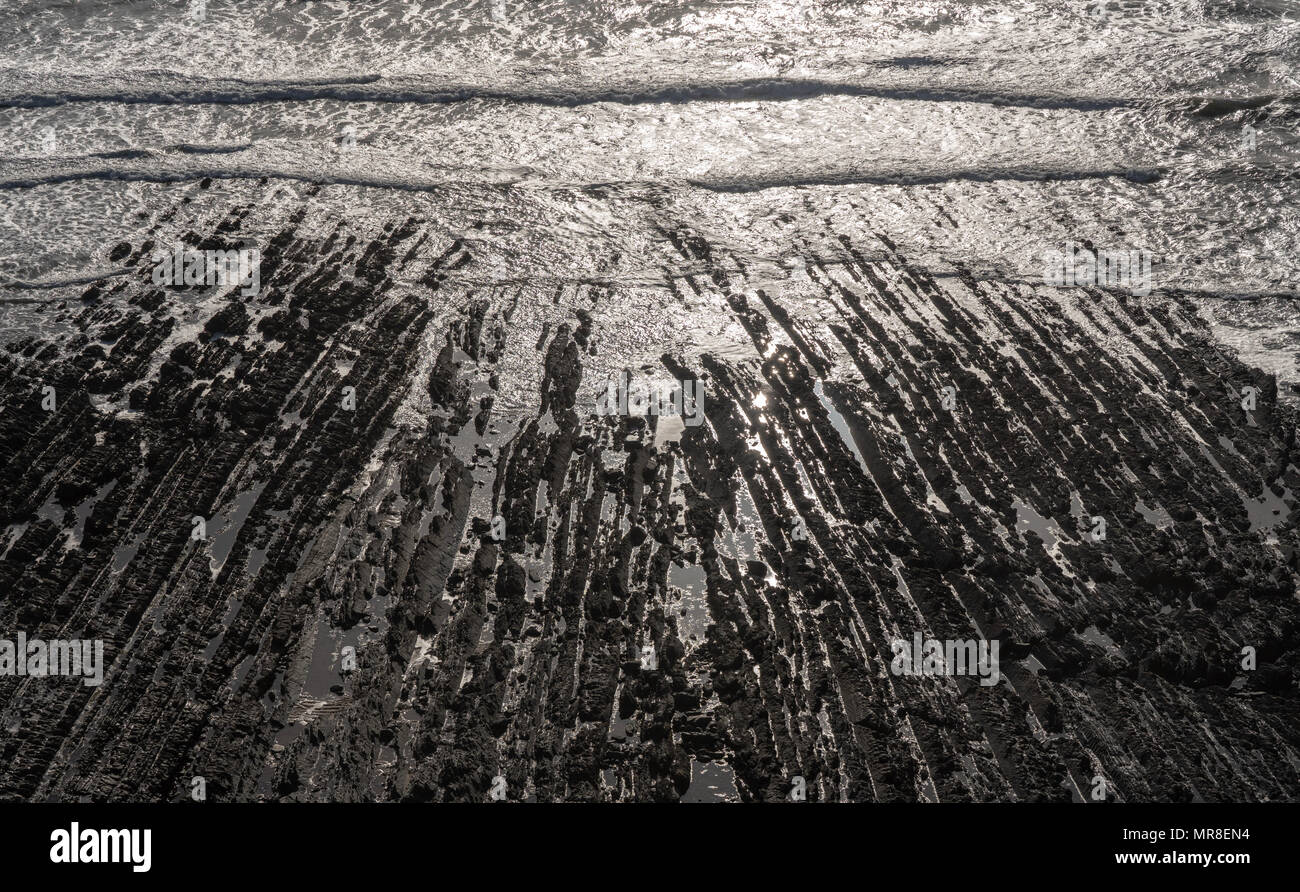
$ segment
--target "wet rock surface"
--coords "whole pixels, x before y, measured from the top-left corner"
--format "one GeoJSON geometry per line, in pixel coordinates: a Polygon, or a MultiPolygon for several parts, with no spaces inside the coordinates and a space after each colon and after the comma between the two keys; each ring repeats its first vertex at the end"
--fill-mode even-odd
{"type": "MultiPolygon", "coordinates": [[[[941,276],[911,263],[884,234],[841,236],[828,218],[825,241],[797,247],[800,267],[784,286],[754,275],[746,260],[665,211],[650,240],[662,262],[663,307],[737,335],[631,362],[618,348],[638,296],[609,281],[474,284],[476,243],[400,213],[362,232],[338,224],[324,237],[302,231],[298,205],[263,239],[260,294],[154,286],[150,257],[160,232],[106,248],[121,274],[52,309],[76,334],[59,341],[8,333],[0,357],[0,627],[47,639],[102,638],[108,664],[101,687],[61,678],[0,677],[0,793],[31,800],[185,800],[201,776],[210,800],[487,801],[496,787],[511,801],[782,801],[802,777],[809,801],[1091,801],[1099,777],[1114,801],[1281,800],[1300,796],[1295,417],[1271,379],[1218,346],[1188,300],[984,282],[957,266],[941,276]],[[598,414],[595,396],[624,368],[700,387],[704,421],[598,414]],[[1002,681],[893,674],[892,640],[998,640],[1002,681]]],[[[245,206],[185,223],[190,243],[211,249],[246,245],[245,206]]]]}

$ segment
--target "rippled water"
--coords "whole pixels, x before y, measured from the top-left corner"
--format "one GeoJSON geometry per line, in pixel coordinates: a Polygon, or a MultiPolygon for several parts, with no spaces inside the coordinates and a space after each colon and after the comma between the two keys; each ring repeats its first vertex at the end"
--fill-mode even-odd
{"type": "Polygon", "coordinates": [[[1012,280],[1041,281],[1044,253],[1072,241],[1155,254],[1154,287],[1200,292],[1219,333],[1252,360],[1296,381],[1300,131],[1300,2],[697,2],[225,2],[12,2],[0,11],[0,290],[25,302],[63,299],[113,268],[107,254],[187,194],[199,202],[266,203],[267,183],[323,183],[307,220],[376,220],[416,212],[475,242],[475,273],[492,283],[598,281],[645,293],[647,304],[682,265],[655,234],[664,219],[682,219],[777,282],[809,254],[835,256],[842,232],[882,233],[923,264],[1012,280]],[[206,176],[217,184],[200,195],[194,185],[206,176]]]}

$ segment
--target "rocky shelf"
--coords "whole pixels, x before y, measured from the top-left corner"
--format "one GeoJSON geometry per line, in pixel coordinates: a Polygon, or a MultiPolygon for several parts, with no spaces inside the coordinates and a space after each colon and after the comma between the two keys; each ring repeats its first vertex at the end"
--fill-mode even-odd
{"type": "Polygon", "coordinates": [[[102,639],[104,683],[0,675],[0,794],[28,800],[189,800],[200,777],[209,800],[552,801],[784,800],[801,788],[809,801],[1261,801],[1300,797],[1295,411],[1278,401],[1276,382],[1219,347],[1187,298],[988,282],[957,266],[941,274],[912,262],[882,233],[839,233],[803,247],[785,286],[667,211],[648,238],[662,257],[658,300],[734,334],[731,344],[670,342],[631,372],[700,387],[703,422],[597,413],[594,396],[628,365],[617,343],[656,337],[623,311],[646,298],[611,280],[534,285],[476,279],[477,245],[413,215],[307,232],[304,203],[262,239],[260,294],[153,285],[151,253],[178,232],[201,249],[248,246],[250,204],[205,217],[181,207],[108,253],[116,274],[49,308],[68,336],[5,334],[0,366],[0,629],[47,639],[102,639]],[[890,642],[914,637],[999,642],[1002,680],[894,674],[890,642]]]}

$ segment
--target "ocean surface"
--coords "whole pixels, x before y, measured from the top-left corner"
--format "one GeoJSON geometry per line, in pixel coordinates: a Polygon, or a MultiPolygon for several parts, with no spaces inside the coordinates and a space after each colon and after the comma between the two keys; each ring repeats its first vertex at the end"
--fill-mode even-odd
{"type": "MultiPolygon", "coordinates": [[[[254,207],[246,225],[274,231],[287,204],[307,204],[306,224],[376,226],[400,213],[418,214],[475,246],[474,286],[528,288],[538,295],[577,281],[625,290],[640,314],[627,339],[655,356],[663,347],[642,329],[682,262],[661,250],[663,220],[684,219],[778,287],[811,256],[834,258],[845,233],[884,234],[908,256],[940,275],[959,271],[1004,281],[1042,282],[1045,255],[1074,243],[1153,256],[1152,290],[1194,293],[1219,338],[1287,383],[1299,382],[1300,2],[1258,2],[702,2],[514,2],[320,2],[7,0],[0,8],[0,288],[6,329],[58,334],[57,305],[116,272],[110,252],[179,207],[254,207]]],[[[683,336],[721,348],[729,335],[688,319],[661,326],[663,339],[683,336]]]]}

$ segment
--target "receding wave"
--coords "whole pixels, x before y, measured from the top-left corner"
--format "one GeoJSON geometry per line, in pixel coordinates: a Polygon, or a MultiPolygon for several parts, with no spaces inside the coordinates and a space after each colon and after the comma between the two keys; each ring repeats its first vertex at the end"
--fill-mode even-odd
{"type": "MultiPolygon", "coordinates": [[[[24,291],[36,291],[92,284],[114,278],[119,278],[128,274],[127,270],[106,270],[87,274],[61,276],[56,278],[26,280],[0,274],[0,288],[24,291]]],[[[44,302],[35,298],[6,298],[2,302],[15,304],[44,302]]]]}
{"type": "Polygon", "coordinates": [[[164,184],[197,181],[204,179],[225,180],[277,179],[324,185],[356,186],[414,192],[430,192],[451,187],[473,185],[486,187],[509,185],[530,180],[532,172],[526,168],[469,168],[451,171],[447,177],[438,179],[396,178],[365,174],[322,175],[300,171],[253,168],[224,169],[216,168],[188,168],[160,169],[156,167],[120,167],[102,166],[76,169],[59,168],[25,175],[7,176],[0,174],[0,190],[21,189],[83,181],[97,181],[142,182],[164,184]]]}
{"type": "Polygon", "coordinates": [[[19,157],[0,160],[29,162],[33,160],[65,162],[88,159],[137,161],[157,159],[169,153],[188,155],[209,155],[234,154],[254,148],[253,142],[224,145],[178,144],[153,148],[130,148],[87,153],[78,155],[19,157]]]}
{"type": "Polygon", "coordinates": [[[1127,98],[1059,96],[1010,92],[955,86],[884,85],[821,79],[760,78],[722,81],[547,86],[534,84],[487,86],[467,84],[438,84],[370,75],[323,80],[254,81],[229,78],[204,80],[167,73],[129,74],[110,83],[80,75],[63,78],[57,85],[16,90],[0,86],[0,107],[29,108],[84,102],[114,102],[130,104],[248,104],[289,101],[332,100],[350,102],[421,103],[431,104],[492,100],[572,108],[597,103],[638,104],[745,101],[792,101],[828,96],[851,96],[925,102],[960,102],[1053,109],[1092,111],[1131,106],[1136,102],[1127,98]]]}
{"type": "Polygon", "coordinates": [[[1051,166],[1017,166],[963,169],[940,171],[848,171],[755,175],[687,180],[692,185],[720,192],[752,192],[775,188],[806,186],[865,185],[922,185],[961,181],[987,182],[1002,181],[1066,181],[1121,178],[1140,183],[1155,182],[1163,172],[1158,168],[1067,168],[1051,166]]]}
{"type": "Polygon", "coordinates": [[[1162,169],[1117,167],[1089,168],[1026,165],[942,170],[822,170],[740,174],[733,176],[647,180],[573,181],[546,177],[527,167],[449,169],[430,179],[411,176],[397,178],[353,171],[327,174],[286,169],[255,167],[223,168],[178,168],[93,166],[72,170],[61,168],[14,176],[0,175],[0,189],[7,190],[90,180],[166,183],[188,182],[206,178],[226,180],[267,178],[331,185],[370,187],[422,193],[463,186],[499,187],[520,185],[565,189],[595,189],[617,186],[690,186],[717,192],[739,193],[805,186],[865,185],[921,185],[960,181],[1069,181],[1118,178],[1140,183],[1154,182],[1162,176],[1162,169]]]}
{"type": "Polygon", "coordinates": [[[1214,118],[1267,107],[1276,103],[1294,103],[1300,98],[1300,94],[1262,94],[1253,96],[1233,97],[1195,96],[1171,100],[1170,105],[1176,109],[1198,117],[1214,118]]]}

